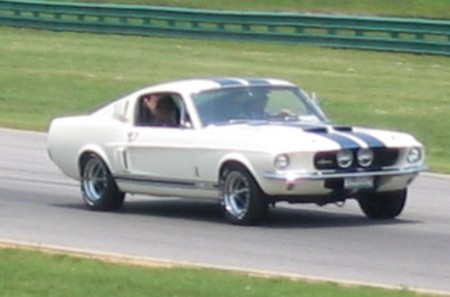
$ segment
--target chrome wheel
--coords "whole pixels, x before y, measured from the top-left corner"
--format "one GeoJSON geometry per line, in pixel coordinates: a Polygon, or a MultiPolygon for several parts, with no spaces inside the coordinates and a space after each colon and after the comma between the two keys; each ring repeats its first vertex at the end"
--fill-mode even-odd
{"type": "Polygon", "coordinates": [[[225,208],[227,212],[228,212],[233,216],[240,219],[244,216],[248,209],[250,200],[250,193],[248,180],[238,171],[234,171],[228,174],[226,179],[225,179],[223,196],[225,208]]]}
{"type": "Polygon", "coordinates": [[[105,166],[101,160],[97,158],[90,158],[85,165],[85,166],[82,178],[82,187],[84,191],[85,195],[87,199],[93,202],[98,201],[104,194],[108,184],[108,174],[107,170],[105,166]]]}
{"type": "Polygon", "coordinates": [[[267,196],[261,189],[251,174],[241,164],[230,164],[223,169],[220,180],[220,188],[224,214],[226,219],[232,224],[245,225],[250,225],[259,224],[266,215],[268,207],[267,196]]]}
{"type": "Polygon", "coordinates": [[[88,153],[83,156],[80,161],[81,171],[81,190],[83,199],[88,207],[94,210],[117,210],[123,203],[125,194],[119,190],[114,179],[111,174],[105,162],[97,155],[92,153],[88,153]]]}

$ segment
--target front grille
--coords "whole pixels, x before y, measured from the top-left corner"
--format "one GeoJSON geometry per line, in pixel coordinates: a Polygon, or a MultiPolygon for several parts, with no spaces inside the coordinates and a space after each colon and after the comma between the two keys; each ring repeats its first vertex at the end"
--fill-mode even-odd
{"type": "MultiPolygon", "coordinates": [[[[373,148],[374,156],[374,161],[369,167],[365,167],[367,170],[374,169],[382,167],[390,166],[394,165],[397,161],[399,156],[399,149],[383,148],[373,148]]],[[[316,169],[323,170],[335,170],[340,169],[337,164],[336,157],[337,151],[331,151],[329,152],[318,152],[314,157],[314,165],[316,169]]],[[[356,159],[357,149],[352,151],[355,160],[349,169],[356,169],[361,167],[357,163],[356,159]]]]}
{"type": "Polygon", "coordinates": [[[332,169],[336,169],[337,167],[336,156],[337,152],[320,152],[315,155],[314,160],[314,164],[316,168],[321,170],[332,169]]]}
{"type": "Polygon", "coordinates": [[[374,150],[374,166],[390,166],[394,165],[397,161],[399,156],[399,149],[378,148],[374,150]]]}

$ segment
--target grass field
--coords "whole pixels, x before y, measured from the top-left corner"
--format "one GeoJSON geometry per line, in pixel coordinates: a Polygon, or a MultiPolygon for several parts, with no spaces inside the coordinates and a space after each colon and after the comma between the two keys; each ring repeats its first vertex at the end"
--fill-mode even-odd
{"type": "Polygon", "coordinates": [[[426,144],[432,171],[450,172],[450,82],[450,59],[446,57],[329,49],[304,46],[238,42],[150,38],[50,32],[15,29],[0,27],[0,70],[1,91],[0,96],[0,125],[15,128],[45,130],[53,117],[90,111],[94,108],[141,86],[161,81],[192,76],[238,75],[245,76],[270,76],[288,79],[319,95],[323,106],[333,120],[340,123],[388,128],[413,133],[426,144]]]}
{"type": "Polygon", "coordinates": [[[140,4],[170,6],[213,9],[240,10],[276,11],[297,12],[304,12],[346,14],[373,15],[382,16],[418,17],[448,19],[450,18],[450,5],[448,0],[375,0],[361,0],[357,1],[353,0],[280,0],[276,1],[266,0],[236,0],[220,1],[198,0],[84,0],[80,1],[68,0],[64,0],[68,2],[116,3],[133,4],[140,4]]]}
{"type": "Polygon", "coordinates": [[[406,289],[400,290],[388,290],[365,287],[345,287],[330,283],[321,284],[296,281],[278,278],[265,278],[252,276],[242,273],[234,273],[215,270],[188,268],[151,268],[108,263],[97,260],[92,260],[55,254],[49,254],[17,249],[0,249],[0,296],[11,297],[15,296],[38,297],[58,296],[71,297],[106,297],[125,296],[129,297],[140,296],[173,297],[177,296],[208,297],[213,296],[222,297],[251,296],[266,297],[325,297],[379,297],[398,297],[431,296],[423,294],[417,294],[406,289]]]}

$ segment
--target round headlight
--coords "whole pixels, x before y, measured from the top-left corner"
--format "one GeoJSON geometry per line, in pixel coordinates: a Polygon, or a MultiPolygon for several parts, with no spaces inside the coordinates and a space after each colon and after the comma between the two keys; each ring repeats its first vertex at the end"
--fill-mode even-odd
{"type": "Polygon", "coordinates": [[[420,161],[422,157],[422,151],[418,148],[411,148],[408,152],[406,158],[407,162],[411,163],[415,163],[420,161]]]}
{"type": "Polygon", "coordinates": [[[281,169],[279,170],[286,169],[289,165],[289,158],[286,154],[282,154],[277,156],[276,156],[274,160],[274,167],[277,169],[281,169]]]}
{"type": "Polygon", "coordinates": [[[342,150],[337,153],[336,158],[337,163],[340,168],[344,168],[345,169],[351,167],[354,157],[353,158],[353,153],[349,150],[342,150]]]}
{"type": "Polygon", "coordinates": [[[358,164],[363,167],[367,167],[371,165],[374,159],[374,154],[372,150],[370,149],[360,149],[357,154],[358,164]]]}

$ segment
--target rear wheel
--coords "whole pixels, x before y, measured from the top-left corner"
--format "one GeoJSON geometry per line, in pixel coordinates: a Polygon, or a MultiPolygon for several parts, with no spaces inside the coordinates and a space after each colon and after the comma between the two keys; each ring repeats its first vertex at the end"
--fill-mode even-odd
{"type": "Polygon", "coordinates": [[[91,153],[83,159],[81,166],[81,189],[83,200],[90,209],[106,211],[116,210],[122,206],[124,199],[124,194],[118,188],[106,164],[100,157],[95,154],[91,153]]]}
{"type": "Polygon", "coordinates": [[[360,207],[366,216],[373,219],[392,219],[398,216],[402,211],[405,205],[407,197],[407,190],[403,188],[403,190],[387,192],[373,193],[364,193],[360,195],[359,199],[359,203],[360,207]]]}
{"type": "Polygon", "coordinates": [[[220,181],[220,187],[224,213],[225,217],[230,223],[240,225],[255,225],[260,223],[267,214],[268,206],[266,196],[260,188],[250,173],[241,165],[234,164],[228,166],[222,173],[220,181]]]}

